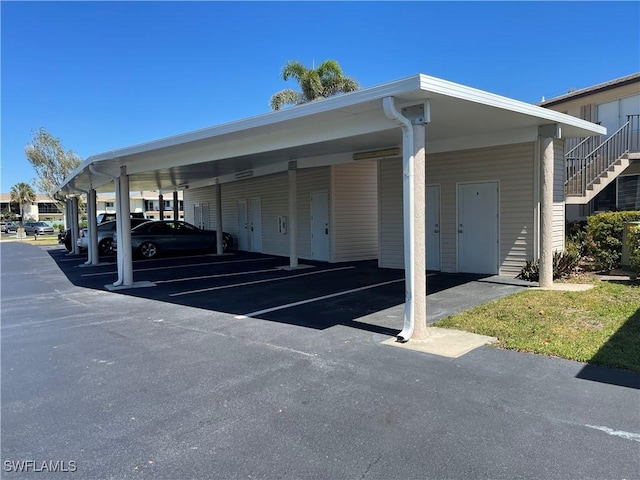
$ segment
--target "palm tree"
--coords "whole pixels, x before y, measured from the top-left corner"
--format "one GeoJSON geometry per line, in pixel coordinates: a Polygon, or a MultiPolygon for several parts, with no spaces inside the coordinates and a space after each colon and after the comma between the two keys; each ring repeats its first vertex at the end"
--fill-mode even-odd
{"type": "Polygon", "coordinates": [[[290,89],[286,89],[276,93],[271,97],[270,104],[272,110],[279,110],[286,104],[296,105],[305,103],[343,93],[359,90],[360,86],[356,80],[344,75],[338,63],[334,60],[327,60],[323,62],[316,68],[308,68],[300,62],[291,60],[285,65],[282,71],[282,77],[286,82],[290,77],[297,81],[301,88],[301,92],[290,89]]]}
{"type": "Polygon", "coordinates": [[[11,188],[10,193],[10,202],[18,203],[20,208],[21,224],[23,224],[24,220],[24,206],[28,204],[32,204],[36,202],[37,198],[32,186],[25,182],[21,182],[16,184],[11,188]]]}

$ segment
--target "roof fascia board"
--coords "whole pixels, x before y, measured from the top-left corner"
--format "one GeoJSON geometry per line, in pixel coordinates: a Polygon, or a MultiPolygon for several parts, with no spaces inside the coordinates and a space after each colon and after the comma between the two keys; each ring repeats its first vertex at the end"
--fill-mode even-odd
{"type": "Polygon", "coordinates": [[[573,101],[582,98],[598,94],[607,91],[619,88],[636,83],[640,82],[640,72],[632,75],[596,85],[577,90],[539,103],[538,105],[544,107],[554,106],[573,101]]]}
{"type": "Polygon", "coordinates": [[[410,77],[385,84],[292,107],[220,125],[157,140],[91,156],[86,160],[94,162],[137,154],[215,137],[293,120],[376,100],[392,95],[418,90],[420,85],[420,75],[410,77]]]}
{"type": "Polygon", "coordinates": [[[559,123],[563,125],[569,125],[585,131],[581,136],[597,135],[606,134],[606,128],[578,118],[534,105],[476,89],[426,75],[421,75],[421,89],[426,91],[461,99],[523,114],[543,119],[553,123],[559,123]]]}

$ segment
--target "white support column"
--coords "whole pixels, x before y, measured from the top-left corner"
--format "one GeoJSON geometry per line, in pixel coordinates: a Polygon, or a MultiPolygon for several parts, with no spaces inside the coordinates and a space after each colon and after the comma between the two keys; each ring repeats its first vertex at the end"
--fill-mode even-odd
{"type": "Polygon", "coordinates": [[[78,209],[78,198],[74,195],[71,199],[71,224],[70,222],[71,234],[72,252],[76,255],[80,254],[80,249],[77,243],[79,236],[79,228],[78,216],[79,218],[78,209]]]}
{"type": "Polygon", "coordinates": [[[413,172],[413,191],[414,253],[413,262],[414,310],[415,321],[412,339],[417,340],[426,339],[427,333],[426,320],[427,316],[426,307],[426,255],[425,222],[425,201],[426,179],[425,162],[426,158],[425,151],[425,124],[418,123],[413,125],[413,155],[414,159],[413,172]]]}
{"type": "Polygon", "coordinates": [[[87,194],[87,212],[88,234],[88,259],[86,264],[91,265],[97,265],[99,262],[99,255],[97,237],[97,226],[96,219],[97,215],[96,194],[96,190],[90,189],[87,194]]]}
{"type": "Polygon", "coordinates": [[[173,219],[177,221],[178,220],[180,220],[179,215],[179,207],[178,192],[174,190],[173,195],[173,219]]]}
{"type": "Polygon", "coordinates": [[[122,280],[122,286],[133,286],[133,271],[132,256],[131,233],[130,204],[129,179],[126,173],[126,167],[122,165],[120,179],[120,207],[118,211],[117,216],[121,218],[121,231],[122,243],[118,245],[118,249],[122,251],[122,263],[123,265],[122,280]]]}
{"type": "Polygon", "coordinates": [[[159,220],[164,220],[164,198],[162,192],[159,192],[158,198],[159,204],[159,220]]]}
{"type": "Polygon", "coordinates": [[[220,182],[216,180],[215,188],[216,204],[216,255],[224,255],[223,242],[223,236],[222,213],[222,197],[221,186],[220,182]]]}
{"type": "Polygon", "coordinates": [[[405,342],[411,340],[426,340],[426,262],[425,239],[425,125],[430,122],[430,106],[427,102],[403,108],[401,114],[395,109],[395,101],[393,97],[384,97],[383,108],[386,116],[401,127],[403,134],[403,205],[404,229],[405,303],[403,329],[398,335],[398,341],[405,342]]]}
{"type": "Polygon", "coordinates": [[[65,202],[64,223],[65,230],[66,230],[70,229],[71,221],[70,223],[71,215],[71,206],[70,197],[66,197],[65,202]]]}
{"type": "Polygon", "coordinates": [[[293,269],[298,267],[297,236],[297,161],[290,161],[288,168],[288,228],[290,255],[290,262],[289,267],[293,269]]]}
{"type": "Polygon", "coordinates": [[[116,177],[114,180],[115,202],[116,220],[116,232],[117,254],[116,258],[117,270],[117,280],[112,286],[120,286],[123,282],[123,251],[122,224],[122,217],[120,214],[121,197],[120,182],[120,177],[116,177]]]}
{"type": "Polygon", "coordinates": [[[553,284],[553,208],[554,174],[554,150],[553,139],[560,137],[559,127],[556,125],[546,125],[539,128],[541,160],[540,191],[540,250],[539,273],[539,286],[543,288],[550,288],[553,284]]]}

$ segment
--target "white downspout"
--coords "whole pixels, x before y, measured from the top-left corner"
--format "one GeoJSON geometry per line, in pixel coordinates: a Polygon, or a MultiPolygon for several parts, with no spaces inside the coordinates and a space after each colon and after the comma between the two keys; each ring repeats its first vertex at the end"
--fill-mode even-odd
{"type": "Polygon", "coordinates": [[[413,127],[411,121],[396,111],[394,97],[384,97],[383,102],[383,109],[386,116],[401,127],[403,135],[403,214],[405,285],[405,298],[404,325],[402,330],[397,336],[399,341],[404,342],[408,341],[413,334],[415,323],[415,315],[414,306],[415,296],[413,260],[415,253],[414,225],[413,221],[414,213],[414,182],[413,127]]]}

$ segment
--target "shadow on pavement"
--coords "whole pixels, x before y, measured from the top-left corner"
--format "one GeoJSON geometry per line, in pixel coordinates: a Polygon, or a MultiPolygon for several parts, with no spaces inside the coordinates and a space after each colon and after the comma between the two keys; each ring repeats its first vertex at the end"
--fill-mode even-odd
{"type": "MultiPolygon", "coordinates": [[[[288,265],[288,258],[241,252],[230,256],[164,257],[158,260],[134,262],[134,280],[156,282],[156,287],[120,290],[113,293],[149,299],[240,316],[247,315],[256,318],[321,330],[340,325],[389,336],[396,336],[402,327],[402,315],[379,315],[375,324],[357,320],[368,315],[402,305],[405,297],[403,271],[377,268],[377,260],[333,264],[304,260],[304,264],[313,265],[313,269],[288,271],[277,270],[276,266],[288,265]],[[203,280],[175,281],[184,276],[203,280]],[[181,295],[181,291],[190,290],[196,293],[181,295]],[[250,276],[245,272],[263,271],[250,276]],[[227,288],[229,284],[243,284],[236,287],[227,288]],[[333,295],[354,290],[346,295],[333,295]],[[221,277],[210,278],[214,275],[230,275],[221,277]],[[306,304],[308,299],[320,299],[306,304]]],[[[48,252],[73,285],[105,291],[105,285],[117,280],[115,258],[101,258],[105,265],[81,268],[87,257],[68,255],[64,250],[52,250],[48,252]]],[[[487,277],[487,275],[428,273],[428,296],[487,277]]]]}
{"type": "Polygon", "coordinates": [[[640,361],[640,307],[609,339],[590,360],[588,365],[579,372],[577,378],[632,388],[640,390],[640,373],[629,371],[633,368],[637,368],[640,361]],[[609,365],[614,365],[618,368],[627,370],[619,370],[597,366],[605,362],[609,365]]]}

